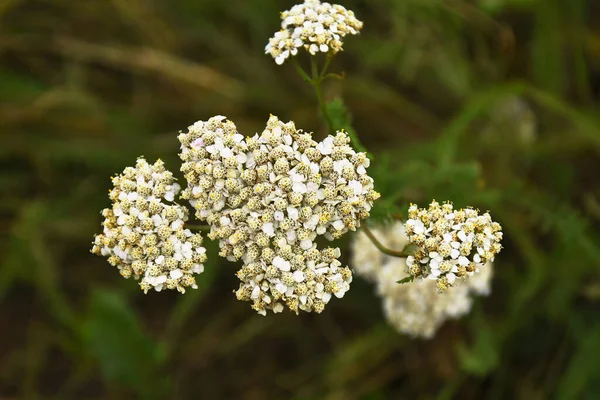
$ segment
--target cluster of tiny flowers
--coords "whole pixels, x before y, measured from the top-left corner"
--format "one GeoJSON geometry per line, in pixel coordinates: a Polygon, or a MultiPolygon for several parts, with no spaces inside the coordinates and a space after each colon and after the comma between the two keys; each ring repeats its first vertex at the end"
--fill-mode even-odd
{"type": "Polygon", "coordinates": [[[502,230],[498,223],[492,221],[489,213],[480,214],[477,210],[470,208],[454,210],[452,203],[440,204],[433,200],[428,209],[420,209],[414,204],[409,209],[409,218],[406,222],[405,229],[410,241],[420,247],[414,255],[407,258],[407,263],[410,275],[419,278],[436,280],[439,291],[443,291],[454,284],[456,278],[470,277],[479,272],[487,262],[492,262],[501,249],[502,230]]]}
{"type": "Polygon", "coordinates": [[[263,132],[244,139],[232,122],[219,116],[193,124],[186,133],[180,134],[182,167],[188,186],[182,193],[182,197],[189,200],[199,219],[207,221],[211,227],[210,238],[220,240],[220,255],[232,261],[242,259],[244,266],[238,275],[242,281],[238,298],[254,301],[254,308],[262,313],[267,309],[280,310],[280,298],[293,310],[321,311],[320,302],[326,303],[330,296],[321,297],[321,285],[332,290],[328,292],[340,297],[346,291],[351,278],[349,273],[339,274],[339,262],[329,255],[333,250],[325,249],[329,256],[322,259],[314,241],[319,234],[330,240],[340,237],[349,230],[356,230],[361,220],[368,217],[373,201],[380,196],[373,189],[373,180],[365,172],[370,162],[364,153],[357,153],[350,147],[348,135],[341,131],[319,143],[315,142],[310,135],[297,130],[292,122],[283,123],[272,115],[263,132]],[[300,289],[296,293],[287,273],[296,274],[297,279],[306,274],[305,267],[312,271],[308,275],[322,276],[323,280],[313,279],[298,281],[300,289]],[[264,275],[272,266],[279,271],[279,275],[264,275]],[[330,266],[323,270],[323,261],[330,266]],[[312,287],[304,291],[304,284],[312,287]],[[337,285],[326,285],[334,281],[337,285]]]}
{"type": "Polygon", "coordinates": [[[318,0],[307,0],[302,4],[295,5],[289,10],[281,13],[282,29],[271,38],[265,48],[265,53],[271,55],[280,66],[289,56],[297,55],[298,49],[303,48],[313,56],[319,52],[334,54],[342,50],[342,39],[349,34],[356,35],[362,29],[363,23],[356,18],[353,12],[337,4],[322,3],[318,0]]]}
{"type": "Polygon", "coordinates": [[[378,278],[378,292],[382,299],[384,313],[388,321],[395,329],[412,337],[431,338],[445,321],[459,318],[469,313],[475,295],[489,295],[493,268],[492,263],[488,263],[482,271],[471,279],[465,281],[461,280],[450,290],[440,293],[434,280],[419,280],[415,282],[404,284],[395,283],[408,276],[406,272],[407,267],[405,259],[397,259],[389,262],[383,266],[378,278]]]}
{"type": "Polygon", "coordinates": [[[242,281],[236,295],[239,300],[252,302],[252,308],[264,316],[269,309],[276,313],[283,311],[285,305],[297,314],[299,310],[321,313],[333,295],[341,299],[348,290],[353,275],[348,267],[342,267],[341,262],[337,259],[340,255],[339,248],[326,248],[320,252],[314,245],[308,250],[304,250],[297,246],[282,243],[274,250],[269,247],[263,248],[260,256],[251,261],[245,261],[243,266],[237,273],[238,278],[242,281]]]}
{"type": "Polygon", "coordinates": [[[123,277],[128,278],[132,276],[137,280],[141,278],[140,287],[146,292],[153,288],[157,291],[164,289],[176,289],[183,294],[188,287],[197,288],[194,275],[203,272],[206,259],[206,249],[201,246],[203,239],[199,234],[194,234],[184,227],[184,223],[187,219],[187,208],[172,202],[181,189],[170,172],[166,170],[161,159],[152,165],[142,158],[138,158],[135,167],[126,167],[122,174],[112,178],[114,187],[109,196],[113,207],[102,210],[104,233],[95,236],[92,253],[107,257],[110,264],[117,267],[123,277]]]}
{"type": "MultiPolygon", "coordinates": [[[[457,282],[453,289],[440,293],[434,280],[420,280],[410,283],[400,284],[396,282],[409,276],[406,259],[388,256],[378,250],[364,233],[360,233],[353,243],[353,251],[352,266],[359,275],[375,283],[379,295],[382,299],[383,310],[387,320],[398,331],[413,337],[431,338],[446,320],[458,318],[470,312],[474,295],[487,295],[490,291],[490,283],[493,269],[491,262],[478,274],[471,279],[457,282]]],[[[373,233],[386,246],[396,249],[401,249],[409,243],[402,223],[398,222],[385,227],[372,229],[373,233]]]]}

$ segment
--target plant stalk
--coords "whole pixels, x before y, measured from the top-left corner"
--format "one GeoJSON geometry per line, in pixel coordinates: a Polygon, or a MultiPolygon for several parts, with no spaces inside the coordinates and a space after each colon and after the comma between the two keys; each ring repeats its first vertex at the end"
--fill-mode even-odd
{"type": "Polygon", "coordinates": [[[414,248],[410,244],[406,246],[400,251],[390,249],[383,245],[375,236],[372,231],[368,228],[367,224],[363,221],[361,228],[366,235],[377,248],[379,250],[385,254],[395,257],[405,258],[413,254],[414,248]]]}

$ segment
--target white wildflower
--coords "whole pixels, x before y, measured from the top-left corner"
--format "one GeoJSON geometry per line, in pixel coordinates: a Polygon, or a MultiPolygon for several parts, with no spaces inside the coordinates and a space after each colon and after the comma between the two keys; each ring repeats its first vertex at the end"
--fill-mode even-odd
{"type": "Polygon", "coordinates": [[[406,232],[411,242],[420,247],[413,256],[407,258],[409,273],[417,278],[435,280],[440,291],[444,290],[453,285],[457,278],[470,277],[484,269],[486,263],[492,262],[501,249],[502,232],[501,227],[498,223],[492,221],[488,212],[481,215],[477,210],[470,208],[455,210],[450,202],[442,205],[433,200],[428,209],[419,209],[413,204],[409,210],[409,217],[405,225],[406,232]]]}
{"type": "Polygon", "coordinates": [[[233,260],[240,259],[251,245],[267,246],[264,240],[284,241],[307,250],[318,235],[323,235],[330,240],[338,238],[349,230],[357,230],[361,220],[368,217],[373,201],[380,196],[373,188],[373,180],[366,174],[367,156],[363,153],[356,153],[349,144],[347,133],[341,132],[324,139],[335,147],[329,156],[319,151],[320,145],[308,134],[296,129],[292,122],[284,123],[272,115],[263,132],[243,140],[237,132],[234,124],[220,117],[197,123],[179,137],[182,144],[182,168],[189,186],[183,191],[182,197],[190,200],[198,218],[211,224],[210,237],[220,241],[222,255],[233,260]],[[211,153],[205,149],[221,142],[232,149],[232,154],[224,157],[213,148],[211,153]],[[224,187],[217,189],[196,190],[200,187],[209,189],[209,183],[220,180],[227,177],[224,187]],[[338,172],[334,170],[333,163],[345,161],[344,167],[338,172]],[[189,145],[200,140],[206,147],[194,148],[189,145]],[[242,154],[246,160],[253,160],[251,165],[237,161],[242,154]]]}
{"type": "Polygon", "coordinates": [[[256,258],[251,260],[245,260],[243,266],[237,273],[238,278],[242,281],[236,295],[239,300],[252,302],[252,308],[262,315],[266,315],[267,310],[271,310],[275,313],[283,311],[284,305],[294,312],[304,311],[321,313],[333,295],[341,299],[348,290],[352,279],[352,273],[348,267],[343,267],[337,259],[340,255],[340,249],[328,248],[320,251],[314,246],[307,250],[303,250],[298,247],[285,244],[273,251],[269,248],[256,258]]]}
{"type": "Polygon", "coordinates": [[[340,5],[323,2],[316,0],[305,0],[304,3],[295,5],[289,10],[281,13],[281,30],[275,33],[265,48],[265,53],[271,55],[277,64],[282,65],[288,57],[296,55],[299,49],[304,49],[312,55],[320,52],[334,54],[342,50],[343,38],[347,35],[357,35],[364,24],[356,18],[353,12],[340,5]]]}
{"type": "Polygon", "coordinates": [[[92,253],[107,257],[110,264],[118,268],[123,277],[141,279],[140,286],[146,292],[153,288],[157,291],[164,289],[176,289],[183,293],[187,287],[197,288],[194,275],[202,272],[204,268],[203,264],[206,260],[206,251],[202,244],[201,234],[194,234],[183,226],[188,217],[186,208],[176,203],[170,203],[180,189],[172,174],[164,168],[163,162],[159,160],[153,165],[148,164],[143,158],[139,158],[135,167],[127,167],[122,174],[113,178],[114,189],[109,192],[113,205],[102,212],[105,219],[103,223],[103,234],[96,235],[92,253]]]}
{"type": "MultiPolygon", "coordinates": [[[[457,277],[453,289],[440,293],[435,280],[417,280],[410,283],[398,284],[397,282],[409,276],[409,268],[405,258],[393,257],[380,252],[364,233],[360,233],[353,243],[353,251],[352,266],[359,275],[375,283],[378,295],[382,298],[382,304],[385,316],[389,323],[400,332],[414,337],[431,338],[443,323],[449,319],[455,319],[465,315],[470,311],[474,295],[489,295],[493,268],[491,262],[481,268],[481,272],[466,280],[457,277]]],[[[388,248],[400,250],[409,243],[403,223],[398,222],[390,225],[372,229],[373,234],[388,248]]],[[[433,257],[438,258],[434,253],[433,257]]]]}
{"type": "Polygon", "coordinates": [[[491,261],[483,268],[482,272],[471,279],[457,281],[453,288],[444,292],[440,293],[435,280],[419,280],[410,283],[400,284],[395,282],[408,276],[405,260],[401,258],[397,258],[384,265],[378,275],[377,288],[379,294],[382,298],[384,314],[389,323],[400,332],[414,337],[431,338],[446,320],[459,318],[469,313],[473,303],[473,295],[488,295],[493,268],[491,261]]]}
{"type": "MultiPolygon", "coordinates": [[[[262,256],[270,266],[275,255],[284,249],[283,259],[290,261],[291,254],[300,255],[313,249],[318,234],[330,240],[338,238],[348,231],[358,229],[361,220],[368,217],[373,201],[380,196],[373,188],[373,180],[366,174],[367,158],[364,153],[356,153],[349,144],[350,140],[346,133],[340,132],[325,139],[323,143],[331,143],[332,150],[325,155],[321,149],[325,147],[311,139],[311,135],[296,129],[293,122],[284,123],[272,115],[265,129],[259,134],[243,139],[233,124],[221,117],[194,124],[187,132],[178,136],[182,144],[182,168],[189,186],[183,191],[182,197],[190,200],[198,218],[207,221],[211,227],[210,238],[219,240],[221,250],[220,255],[232,261],[242,259],[247,266],[262,256]],[[225,179],[225,184],[217,190],[197,190],[198,187],[207,188],[209,183],[225,179]],[[343,161],[343,167],[338,172],[334,168],[334,163],[343,161]],[[231,154],[222,155],[221,147],[231,149],[231,154]],[[202,143],[194,148],[190,143],[202,143]]],[[[252,288],[255,297],[265,290],[252,288]]],[[[291,274],[296,271],[292,265],[291,274]]]]}

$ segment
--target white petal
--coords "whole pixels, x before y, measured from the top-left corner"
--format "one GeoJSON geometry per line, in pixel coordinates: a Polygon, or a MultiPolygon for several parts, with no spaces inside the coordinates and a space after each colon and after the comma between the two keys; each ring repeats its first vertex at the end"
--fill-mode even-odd
{"type": "Polygon", "coordinates": [[[454,273],[450,272],[451,273],[446,274],[446,277],[449,283],[452,284],[455,282],[456,276],[454,273]]]}
{"type": "Polygon", "coordinates": [[[183,276],[183,272],[179,269],[176,269],[170,272],[170,277],[175,280],[180,278],[183,276]]]}
{"type": "Polygon", "coordinates": [[[298,270],[293,273],[294,280],[299,283],[304,281],[304,273],[301,271],[298,270]]]}
{"type": "Polygon", "coordinates": [[[461,255],[458,259],[458,261],[459,265],[463,266],[467,266],[469,265],[469,261],[466,257],[462,256],[461,255]]]}
{"type": "Polygon", "coordinates": [[[332,225],[335,229],[339,231],[339,230],[343,230],[345,227],[345,225],[343,221],[341,220],[337,220],[333,222],[332,225]]]}
{"type": "Polygon", "coordinates": [[[264,223],[262,227],[262,231],[270,237],[274,236],[275,234],[275,230],[273,224],[274,223],[264,223]]]}
{"type": "Polygon", "coordinates": [[[313,241],[309,239],[305,239],[300,242],[300,246],[303,250],[307,250],[311,248],[312,246],[313,241]]]}

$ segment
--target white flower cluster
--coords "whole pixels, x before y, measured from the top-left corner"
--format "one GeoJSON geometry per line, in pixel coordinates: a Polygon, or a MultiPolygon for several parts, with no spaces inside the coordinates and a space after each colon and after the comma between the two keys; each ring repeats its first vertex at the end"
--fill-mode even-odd
{"type": "Polygon", "coordinates": [[[487,295],[490,291],[490,284],[493,268],[491,263],[486,264],[481,273],[466,281],[460,281],[450,290],[440,293],[435,282],[431,280],[419,280],[415,282],[404,284],[395,283],[408,276],[406,272],[407,266],[404,259],[397,259],[384,265],[379,275],[378,284],[378,292],[383,301],[383,309],[388,322],[399,331],[415,337],[431,338],[446,320],[459,318],[469,313],[473,303],[473,295],[487,295]]]}
{"type": "Polygon", "coordinates": [[[440,204],[433,200],[428,209],[420,209],[414,204],[409,209],[409,217],[405,225],[406,232],[411,242],[419,246],[418,250],[414,255],[407,258],[409,273],[417,278],[436,280],[439,290],[443,291],[454,284],[457,277],[470,277],[479,272],[486,263],[494,261],[495,256],[501,249],[502,232],[501,227],[498,223],[492,221],[489,213],[480,214],[477,210],[470,208],[454,210],[452,203],[440,204]]]}
{"type": "Polygon", "coordinates": [[[318,313],[322,312],[333,295],[341,299],[347,291],[352,280],[352,273],[348,267],[342,267],[341,262],[336,258],[340,256],[339,248],[326,248],[320,252],[315,245],[308,250],[304,250],[297,246],[284,245],[274,250],[268,247],[264,248],[261,255],[252,261],[245,261],[243,267],[236,273],[242,282],[236,293],[237,299],[252,302],[252,308],[262,315],[266,315],[266,310],[271,309],[274,313],[283,312],[284,302],[289,309],[297,313],[299,309],[308,312],[314,311],[318,313]]]}
{"type": "MultiPolygon", "coordinates": [[[[379,251],[364,233],[360,233],[353,243],[353,253],[352,266],[358,274],[375,283],[379,295],[382,299],[384,313],[389,323],[400,332],[413,337],[431,338],[446,320],[458,318],[470,312],[474,295],[489,295],[493,268],[490,262],[481,272],[469,280],[457,282],[453,288],[443,293],[439,292],[435,280],[420,280],[410,283],[401,284],[395,283],[408,276],[406,259],[388,256],[379,251]]],[[[401,249],[409,243],[402,223],[396,223],[386,227],[372,230],[374,235],[386,246],[396,249],[401,249]]]]}
{"type": "Polygon", "coordinates": [[[152,288],[159,292],[163,289],[176,289],[184,294],[186,287],[197,288],[194,275],[203,272],[206,259],[206,249],[201,246],[203,239],[200,234],[194,234],[183,227],[187,217],[187,208],[172,202],[180,189],[171,172],[166,170],[161,159],[151,166],[143,158],[139,158],[135,167],[127,167],[121,175],[113,177],[114,189],[110,191],[109,197],[113,203],[112,208],[103,209],[102,214],[105,219],[103,223],[103,233],[95,236],[92,253],[108,257],[109,263],[118,268],[122,276],[126,278],[133,276],[136,280],[141,278],[140,287],[146,292],[152,288]]]}
{"type": "Polygon", "coordinates": [[[302,4],[295,5],[289,10],[281,13],[282,29],[271,38],[265,48],[265,53],[271,55],[275,60],[280,66],[289,56],[297,55],[298,49],[303,48],[312,55],[320,52],[334,54],[342,50],[342,39],[349,34],[356,35],[362,29],[363,23],[356,18],[353,12],[340,5],[323,2],[316,0],[307,0],[302,4]]]}
{"type": "Polygon", "coordinates": [[[291,310],[319,311],[323,307],[311,305],[329,301],[329,296],[322,297],[321,283],[329,293],[341,297],[348,287],[352,274],[340,272],[339,263],[330,253],[339,253],[332,249],[318,250],[314,241],[319,234],[330,240],[340,237],[349,230],[355,230],[362,219],[367,218],[373,201],[380,196],[373,188],[373,180],[365,172],[370,162],[364,153],[356,153],[349,145],[349,137],[341,131],[317,144],[310,135],[297,130],[292,122],[282,123],[275,115],[271,117],[262,133],[244,139],[233,123],[220,116],[190,126],[188,132],[180,134],[182,167],[188,186],[182,193],[182,197],[190,200],[198,218],[207,221],[211,225],[210,239],[219,239],[221,255],[231,260],[243,260],[244,266],[238,275],[242,281],[238,297],[245,300],[252,300],[256,310],[262,313],[267,309],[281,310],[276,300],[282,298],[291,310]],[[294,274],[297,279],[303,276],[324,276],[316,280],[296,280],[298,284],[317,285],[308,289],[293,290],[293,282],[286,278],[294,274]],[[279,270],[279,274],[265,274],[272,266],[279,270]]]}

